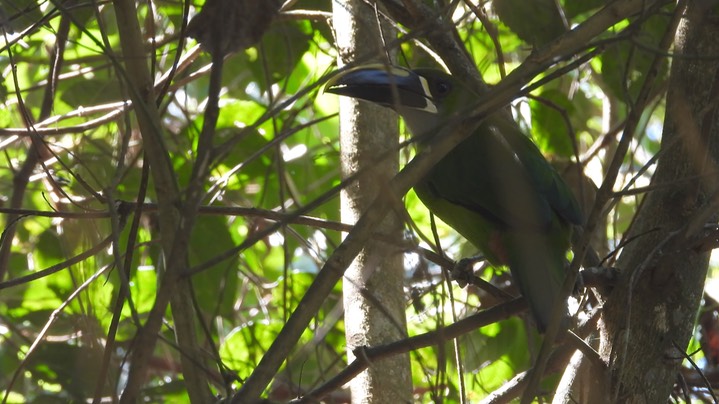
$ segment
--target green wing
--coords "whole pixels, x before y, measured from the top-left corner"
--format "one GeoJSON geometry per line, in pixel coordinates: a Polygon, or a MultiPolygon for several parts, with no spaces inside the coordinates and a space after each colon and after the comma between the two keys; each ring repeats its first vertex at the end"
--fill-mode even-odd
{"type": "MultiPolygon", "coordinates": [[[[581,211],[569,189],[531,141],[516,128],[505,129],[501,134],[487,125],[483,125],[477,131],[448,154],[427,176],[421,185],[421,197],[430,192],[434,195],[483,216],[484,220],[499,228],[511,228],[533,230],[548,228],[556,215],[571,223],[580,224],[582,220],[581,211]]],[[[452,212],[435,212],[440,216],[451,216],[452,212]]]]}

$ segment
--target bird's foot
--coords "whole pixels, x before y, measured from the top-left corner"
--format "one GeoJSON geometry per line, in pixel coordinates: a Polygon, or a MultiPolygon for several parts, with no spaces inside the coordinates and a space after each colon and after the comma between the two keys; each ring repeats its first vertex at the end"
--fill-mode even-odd
{"type": "Polygon", "coordinates": [[[462,289],[469,284],[474,283],[475,276],[474,273],[474,265],[478,262],[485,261],[484,257],[480,255],[476,256],[460,259],[454,266],[450,273],[451,279],[457,282],[457,283],[462,289]]]}
{"type": "Polygon", "coordinates": [[[614,287],[618,280],[620,273],[619,269],[612,267],[588,267],[579,272],[576,288],[583,287],[592,287],[604,292],[605,293],[609,293],[614,287]]]}

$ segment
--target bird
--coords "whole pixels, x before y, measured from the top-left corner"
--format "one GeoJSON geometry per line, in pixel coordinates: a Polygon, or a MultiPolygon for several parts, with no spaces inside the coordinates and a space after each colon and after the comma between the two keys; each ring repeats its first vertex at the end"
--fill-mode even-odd
{"type": "MultiPolygon", "coordinates": [[[[543,333],[549,323],[553,312],[560,302],[562,285],[566,277],[567,256],[573,227],[583,225],[583,214],[570,189],[532,141],[510,117],[506,119],[484,119],[475,130],[444,157],[414,186],[415,193],[426,207],[476,247],[491,265],[509,267],[513,280],[528,303],[538,330],[543,333]]],[[[392,65],[363,65],[340,72],[326,83],[325,92],[367,101],[390,108],[401,116],[421,152],[433,136],[444,133],[443,128],[466,117],[483,97],[459,79],[441,70],[430,68],[411,69],[392,65]]],[[[567,312],[565,307],[562,319],[562,327],[567,323],[567,312]]]]}

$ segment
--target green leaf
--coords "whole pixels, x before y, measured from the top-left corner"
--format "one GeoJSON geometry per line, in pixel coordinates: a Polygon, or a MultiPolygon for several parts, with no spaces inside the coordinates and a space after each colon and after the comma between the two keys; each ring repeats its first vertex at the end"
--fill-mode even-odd
{"type": "Polygon", "coordinates": [[[261,323],[251,322],[247,324],[233,329],[225,338],[219,350],[220,356],[224,364],[235,372],[241,377],[246,377],[254,370],[261,357],[261,353],[265,351],[276,336],[284,322],[261,323]]]}
{"type": "Polygon", "coordinates": [[[0,21],[9,26],[10,32],[19,32],[32,25],[43,17],[43,12],[37,0],[12,0],[14,1],[3,2],[0,8],[0,21]]]}
{"type": "Polygon", "coordinates": [[[78,106],[89,106],[97,104],[115,102],[122,99],[119,86],[116,80],[108,80],[108,78],[80,78],[60,85],[60,98],[69,105],[78,106]]]}
{"type": "Polygon", "coordinates": [[[44,269],[56,264],[65,260],[66,254],[62,244],[62,240],[60,236],[49,228],[39,236],[33,255],[36,267],[44,269]]]}
{"type": "MultiPolygon", "coordinates": [[[[200,274],[192,278],[194,288],[198,303],[208,312],[230,317],[233,312],[233,307],[238,287],[237,260],[226,260],[205,270],[200,274]]],[[[232,238],[228,231],[227,219],[221,216],[199,216],[196,222],[191,239],[190,250],[190,256],[192,264],[199,264],[211,259],[233,247],[232,238]]]]}
{"type": "Polygon", "coordinates": [[[73,401],[83,401],[93,393],[99,373],[99,366],[102,362],[102,351],[99,346],[95,349],[71,345],[64,343],[54,343],[45,341],[43,344],[39,345],[34,354],[29,357],[26,364],[28,370],[48,382],[58,384],[62,387],[63,395],[73,401]]]}
{"type": "Polygon", "coordinates": [[[268,83],[276,83],[291,74],[309,47],[309,40],[312,35],[304,30],[312,29],[302,23],[292,22],[275,22],[264,35],[258,48],[264,51],[250,62],[250,67],[254,77],[259,78],[257,82],[262,92],[266,91],[268,83]],[[265,74],[266,70],[270,75],[265,74]]]}
{"type": "Polygon", "coordinates": [[[568,126],[572,124],[565,119],[574,114],[574,107],[572,103],[565,94],[558,90],[548,90],[541,93],[537,98],[530,101],[532,121],[532,128],[533,136],[539,147],[543,150],[547,152],[565,157],[570,157],[574,154],[571,137],[568,126]]]}
{"type": "Polygon", "coordinates": [[[520,0],[494,0],[492,3],[494,10],[499,17],[501,21],[523,40],[528,43],[536,47],[542,46],[552,40],[564,33],[567,29],[559,9],[558,4],[555,0],[534,0],[530,1],[520,0]]]}
{"type": "Polygon", "coordinates": [[[603,6],[609,1],[605,0],[564,0],[564,9],[566,14],[568,18],[573,18],[581,14],[583,14],[603,6]]]}
{"type": "MultiPolygon", "coordinates": [[[[609,48],[600,56],[602,77],[614,97],[627,102],[636,98],[645,81],[647,72],[657,55],[656,51],[669,23],[670,15],[656,14],[648,18],[634,36],[634,41],[622,41],[609,48]],[[638,42],[642,46],[636,46],[638,42]]],[[[659,77],[660,79],[668,73],[667,63],[668,58],[662,58],[659,77]]]]}

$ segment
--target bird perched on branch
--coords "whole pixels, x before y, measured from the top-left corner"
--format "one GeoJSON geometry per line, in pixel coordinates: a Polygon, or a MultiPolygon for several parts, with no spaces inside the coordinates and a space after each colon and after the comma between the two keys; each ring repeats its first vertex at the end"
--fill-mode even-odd
{"type": "MultiPolygon", "coordinates": [[[[532,142],[511,119],[485,119],[478,128],[436,164],[414,187],[416,194],[431,211],[476,246],[490,263],[509,267],[513,278],[522,294],[527,300],[540,331],[548,326],[554,307],[559,307],[561,287],[565,278],[566,254],[570,244],[572,225],[581,225],[583,220],[580,208],[568,187],[532,142]]],[[[418,139],[419,149],[455,119],[464,119],[469,108],[477,104],[481,97],[456,78],[439,70],[423,69],[410,70],[395,66],[370,65],[358,67],[339,74],[327,84],[325,91],[368,101],[391,108],[401,115],[410,131],[418,139]]]]}

